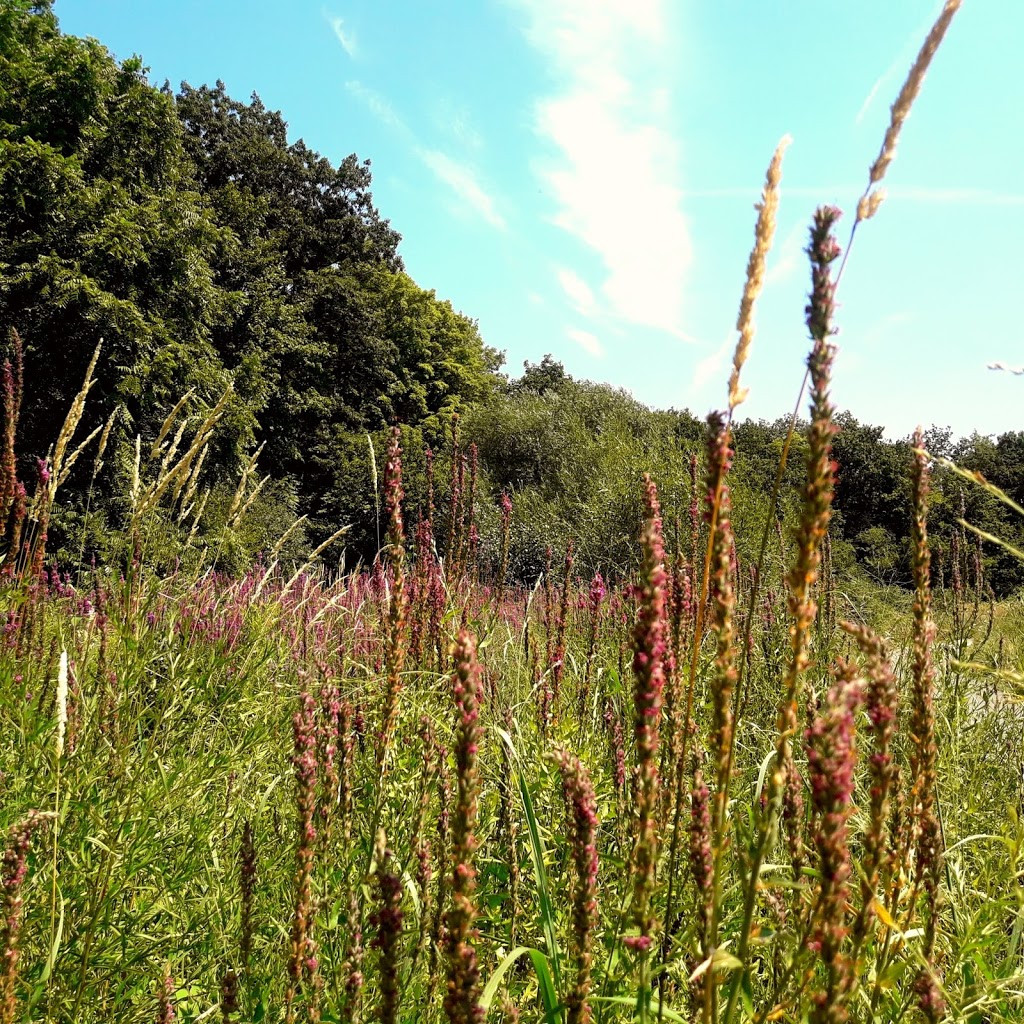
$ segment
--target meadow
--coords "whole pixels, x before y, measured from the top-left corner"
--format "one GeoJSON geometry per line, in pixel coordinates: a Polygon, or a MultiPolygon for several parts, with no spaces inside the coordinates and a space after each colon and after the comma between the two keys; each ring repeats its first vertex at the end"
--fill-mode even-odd
{"type": "Polygon", "coordinates": [[[403,449],[403,432],[392,430],[376,481],[377,557],[349,568],[332,563],[346,526],[300,557],[289,554],[294,524],[248,568],[221,564],[259,493],[256,455],[246,463],[215,543],[200,528],[207,500],[201,468],[224,422],[228,396],[198,417],[186,415],[187,394],[129,448],[119,527],[104,562],[47,557],[48,530],[71,471],[100,476],[117,413],[90,433],[79,429],[90,400],[99,349],[51,450],[27,487],[16,447],[24,375],[16,336],[2,375],[0,649],[0,824],[5,830],[0,917],[0,1021],[269,1021],[400,1022],[770,1022],[1015,1021],[1024,1016],[1024,717],[1021,713],[1024,609],[1016,597],[996,602],[986,579],[984,551],[1007,543],[961,520],[944,541],[945,563],[936,570],[929,530],[930,481],[941,470],[1017,514],[1024,512],[983,478],[932,455],[919,433],[909,459],[912,590],[868,591],[833,565],[836,413],[829,398],[837,290],[856,235],[881,209],[883,179],[929,63],[960,3],[948,0],[908,75],[843,248],[837,238],[839,210],[821,206],[810,224],[805,438],[792,418],[754,557],[740,554],[732,528],[733,423],[778,203],[785,139],[768,167],[740,309],[725,411],[707,417],[703,453],[690,462],[685,515],[666,516],[656,479],[637,481],[643,513],[631,572],[579,573],[572,542],[548,546],[543,571],[528,580],[509,566],[516,506],[502,493],[486,529],[475,447],[463,445],[453,416],[443,460],[403,449]],[[790,451],[805,463],[792,530],[775,516],[790,451]],[[426,466],[422,500],[407,499],[402,470],[412,457],[426,466]]]}

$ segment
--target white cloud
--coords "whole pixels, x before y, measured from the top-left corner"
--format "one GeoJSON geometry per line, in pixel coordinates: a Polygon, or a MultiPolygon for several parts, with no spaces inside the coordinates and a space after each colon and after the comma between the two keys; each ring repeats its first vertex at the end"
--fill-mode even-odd
{"type": "Polygon", "coordinates": [[[860,124],[867,112],[881,87],[895,67],[894,65],[875,81],[867,96],[863,102],[855,118],[855,124],[860,124]]]}
{"type": "Polygon", "coordinates": [[[890,65],[875,81],[861,105],[855,118],[855,124],[859,125],[865,117],[883,85],[890,81],[894,86],[900,72],[907,73],[922,42],[933,23],[934,15],[929,15],[928,20],[924,22],[908,36],[900,52],[890,65]]]}
{"type": "Polygon", "coordinates": [[[720,346],[698,361],[692,374],[690,396],[692,400],[698,397],[715,378],[720,378],[722,382],[723,398],[725,389],[726,379],[725,366],[735,344],[734,332],[730,331],[720,346]]]}
{"type": "Polygon", "coordinates": [[[472,168],[457,161],[445,153],[435,149],[429,149],[420,145],[411,129],[386,98],[359,81],[352,80],[345,83],[347,91],[362,102],[379,121],[394,130],[412,149],[416,156],[434,175],[442,183],[453,192],[462,205],[460,209],[467,206],[495,228],[505,229],[506,223],[498,209],[496,201],[482,186],[472,168]]]}
{"type": "Polygon", "coordinates": [[[603,347],[597,337],[590,332],[575,328],[568,328],[566,333],[568,337],[582,348],[590,355],[596,358],[601,358],[605,355],[603,347]]]}
{"type": "Polygon", "coordinates": [[[353,33],[345,28],[344,21],[341,17],[331,14],[325,10],[324,15],[338,41],[350,58],[355,58],[357,53],[356,39],[353,33]]]}
{"type": "Polygon", "coordinates": [[[771,285],[790,279],[804,262],[804,244],[807,234],[807,226],[798,220],[780,242],[776,242],[773,253],[771,254],[765,276],[765,285],[771,285]]]}
{"type": "Polygon", "coordinates": [[[463,150],[478,152],[484,148],[484,139],[474,125],[472,116],[467,106],[457,103],[449,97],[444,97],[434,104],[432,114],[433,120],[438,130],[446,135],[463,150]]]}
{"type": "Polygon", "coordinates": [[[941,205],[976,206],[1024,206],[1024,193],[1005,193],[983,188],[958,188],[894,186],[889,189],[889,200],[927,203],[941,205]]]}
{"type": "Polygon", "coordinates": [[[596,312],[597,304],[593,292],[587,283],[577,274],[569,268],[558,267],[555,272],[559,283],[577,311],[584,316],[591,316],[596,312]]]}
{"type": "Polygon", "coordinates": [[[420,149],[418,155],[436,177],[451,189],[457,197],[478,213],[486,222],[497,228],[502,229],[506,227],[505,221],[497,209],[495,200],[483,187],[472,170],[467,166],[458,162],[440,151],[420,149]]]}
{"type": "Polygon", "coordinates": [[[554,147],[554,156],[537,163],[536,171],[556,201],[555,223],[590,247],[600,257],[605,271],[601,290],[613,314],[624,320],[681,334],[683,288],[692,257],[689,227],[681,208],[679,143],[670,129],[669,93],[666,84],[673,60],[667,0],[508,0],[525,14],[525,36],[546,59],[558,84],[554,93],[537,101],[535,130],[554,147]]]}
{"type": "Polygon", "coordinates": [[[345,82],[345,87],[348,92],[362,102],[378,120],[390,127],[404,134],[410,133],[407,126],[391,105],[388,100],[375,91],[356,79],[345,82]]]}
{"type": "MultiPolygon", "coordinates": [[[[904,202],[971,207],[1007,206],[1011,207],[1024,206],[1024,193],[1005,192],[979,187],[958,187],[894,185],[887,188],[886,206],[895,202],[904,202]]],[[[783,185],[782,192],[783,197],[807,199],[817,203],[838,202],[850,210],[855,210],[857,200],[863,191],[865,183],[849,183],[797,186],[783,185]]],[[[756,190],[748,186],[686,189],[686,198],[696,200],[757,200],[756,190]]]]}

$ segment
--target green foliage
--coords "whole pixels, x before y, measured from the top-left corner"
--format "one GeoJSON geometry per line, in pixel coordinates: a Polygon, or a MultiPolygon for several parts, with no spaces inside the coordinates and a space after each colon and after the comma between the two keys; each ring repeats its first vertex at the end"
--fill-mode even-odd
{"type": "MultiPolygon", "coordinates": [[[[213,404],[230,381],[235,392],[204,470],[207,483],[229,486],[245,449],[264,442],[260,468],[296,493],[296,510],[311,515],[314,536],[330,532],[342,522],[359,512],[358,498],[349,507],[334,446],[339,433],[381,429],[392,422],[416,424],[483,398],[492,390],[501,355],[484,345],[475,323],[402,273],[397,234],[373,206],[369,165],[350,155],[338,167],[300,142],[288,142],[286,122],[254,96],[248,104],[231,99],[223,86],[156,90],[136,57],[119,64],[98,42],[61,34],[49,6],[3,0],[0,80],[0,323],[19,329],[26,347],[25,397],[18,441],[23,456],[40,456],[53,443],[53,410],[67,407],[99,337],[106,345],[84,421],[87,429],[103,421],[116,404],[125,408],[117,433],[125,440],[151,431],[186,388],[213,404]]],[[[72,479],[67,495],[85,516],[84,484],[72,479]]],[[[100,480],[100,492],[110,496],[109,481],[100,480]]]]}

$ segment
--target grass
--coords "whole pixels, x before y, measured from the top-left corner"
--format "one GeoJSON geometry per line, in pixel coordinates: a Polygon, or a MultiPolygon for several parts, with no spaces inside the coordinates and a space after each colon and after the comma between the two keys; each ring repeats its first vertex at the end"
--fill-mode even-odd
{"type": "MultiPolygon", "coordinates": [[[[261,571],[239,580],[152,576],[142,567],[124,580],[101,569],[78,586],[9,583],[3,594],[9,622],[0,656],[4,825],[14,828],[32,808],[55,807],[58,668],[64,650],[71,665],[58,820],[36,835],[25,889],[16,1019],[155,1020],[163,975],[173,976],[178,1019],[218,1016],[221,981],[228,969],[239,972],[241,1019],[277,1019],[284,1002],[295,896],[297,822],[292,721],[305,691],[317,702],[318,729],[330,731],[332,718],[319,699],[324,685],[352,710],[334,756],[352,796],[327,791],[324,741],[318,744],[316,807],[332,815],[329,841],[315,841],[312,873],[317,985],[297,998],[302,1014],[314,994],[323,1020],[352,1020],[356,1009],[345,993],[353,971],[352,946],[364,946],[356,1005],[364,1020],[376,1018],[379,994],[369,870],[378,829],[383,829],[403,883],[399,1020],[441,1020],[443,948],[432,921],[438,881],[451,871],[437,827],[439,773],[453,786],[456,725],[450,665],[434,651],[403,670],[392,759],[383,778],[376,769],[375,738],[384,705],[391,598],[386,577],[274,579],[253,599],[261,571]],[[257,864],[249,967],[242,963],[240,848],[245,824],[252,828],[257,864]],[[433,875],[425,882],[418,853],[426,839],[433,875]],[[424,757],[423,719],[436,750],[424,757]]],[[[546,755],[560,744],[576,752],[593,782],[599,824],[598,914],[593,927],[592,1014],[603,1021],[630,1019],[637,1001],[636,956],[628,949],[632,899],[631,679],[618,669],[631,627],[633,596],[621,585],[604,599],[588,704],[578,705],[591,626],[588,582],[573,580],[570,591],[565,664],[558,704],[543,718],[548,663],[538,680],[523,634],[545,646],[544,603],[510,588],[497,608],[485,587],[451,587],[442,618],[444,652],[464,619],[479,639],[482,680],[479,820],[476,829],[476,950],[484,987],[508,955],[513,918],[518,944],[531,952],[506,966],[488,1007],[494,1020],[506,995],[526,1019],[559,1018],[573,969],[569,891],[576,885],[558,771],[546,755]],[[615,734],[626,737],[627,785],[615,784],[615,734]],[[515,847],[499,824],[508,786],[515,847]],[[514,901],[509,886],[511,858],[523,870],[514,901]]],[[[1021,764],[1024,721],[1001,690],[951,665],[956,650],[940,636],[935,710],[938,756],[937,796],[946,850],[936,955],[952,1020],[1014,1020],[1021,1008],[1021,764]]],[[[664,992],[663,1016],[700,1014],[700,979],[711,975],[724,993],[735,976],[746,856],[755,838],[766,756],[773,747],[784,617],[780,608],[755,622],[748,710],[736,727],[735,762],[723,848],[716,966],[689,980],[704,962],[695,912],[699,896],[687,855],[677,864],[677,908],[666,963],[654,962],[655,997],[664,992]]],[[[781,990],[812,906],[821,868],[809,852],[802,874],[793,877],[782,840],[767,849],[755,905],[749,972],[738,997],[737,1019],[766,1019],[778,1005],[796,1020],[819,982],[812,957],[781,990]]],[[[860,954],[861,983],[848,1007],[854,1019],[894,1020],[917,1012],[911,983],[919,965],[920,921],[903,905],[895,917],[905,933],[879,975],[872,972],[883,925],[860,954]]],[[[696,678],[697,748],[711,758],[712,634],[708,633],[696,678]]],[[[906,624],[894,638],[903,709],[896,745],[905,783],[913,744],[905,725],[910,686],[906,624]]],[[[829,655],[851,646],[844,634],[817,632],[806,688],[823,702],[829,655]]],[[[869,824],[865,756],[861,757],[849,829],[854,864],[869,824]]],[[[669,827],[661,815],[654,915],[664,925],[669,827]]],[[[996,628],[1005,628],[1004,662],[1015,660],[1015,608],[1003,608],[996,628]]],[[[820,823],[809,806],[801,830],[809,851],[820,823]]],[[[414,593],[408,617],[428,621],[432,609],[414,593]]],[[[860,716],[861,743],[869,746],[867,720],[860,716]]],[[[796,763],[808,774],[799,738],[796,763]]]]}

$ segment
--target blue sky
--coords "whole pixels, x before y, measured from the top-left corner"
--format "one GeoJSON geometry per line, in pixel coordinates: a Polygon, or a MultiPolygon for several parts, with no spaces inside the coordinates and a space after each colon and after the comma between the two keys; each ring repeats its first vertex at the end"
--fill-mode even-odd
{"type": "MultiPolygon", "coordinates": [[[[237,99],[257,91],[268,106],[282,111],[294,136],[336,161],[352,152],[373,162],[375,203],[403,236],[401,251],[412,277],[479,321],[485,341],[505,351],[510,372],[551,352],[573,375],[614,383],[652,405],[688,407],[699,414],[724,405],[736,314],[764,170],[781,135],[794,136],[785,162],[778,230],[744,381],[752,391],[741,413],[771,419],[788,413],[797,395],[807,343],[803,311],[808,276],[802,249],[814,205],[828,201],[846,210],[842,243],[888,120],[888,109],[940,5],[937,0],[395,0],[56,0],[64,31],[96,37],[121,58],[141,54],[155,82],[224,83],[237,99]]],[[[861,226],[842,286],[834,393],[839,405],[901,437],[919,423],[949,425],[956,434],[1024,429],[1024,377],[985,368],[989,362],[1024,365],[1019,305],[1024,277],[1024,77],[1019,74],[1024,9],[1020,0],[964,0],[915,106],[886,179],[889,196],[874,220],[861,226]]]]}

